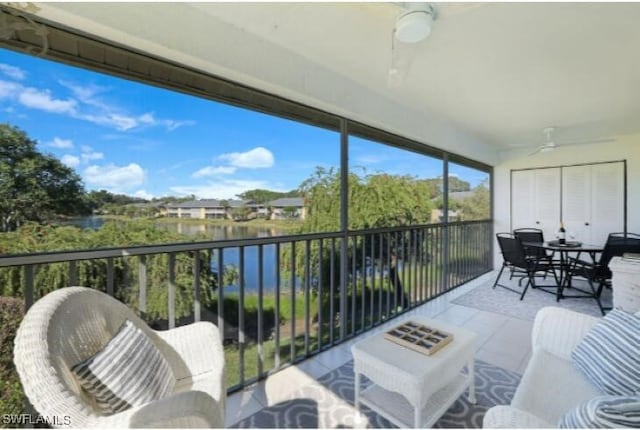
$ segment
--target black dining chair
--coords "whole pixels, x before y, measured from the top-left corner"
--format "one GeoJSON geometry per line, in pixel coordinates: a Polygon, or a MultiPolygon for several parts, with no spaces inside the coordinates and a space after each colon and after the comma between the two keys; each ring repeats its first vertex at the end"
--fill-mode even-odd
{"type": "Polygon", "coordinates": [[[602,305],[600,299],[602,292],[605,287],[611,287],[611,282],[612,274],[608,266],[611,259],[615,256],[621,256],[625,253],[640,253],[640,235],[633,233],[623,233],[610,233],[608,237],[603,250],[597,262],[589,262],[577,259],[571,259],[571,263],[569,271],[569,282],[570,286],[573,277],[580,277],[587,280],[593,295],[603,315],[605,310],[602,305]]]}
{"type": "MultiPolygon", "coordinates": [[[[544,242],[543,230],[536,228],[520,228],[513,230],[513,235],[523,243],[523,244],[528,242],[539,243],[544,242]]],[[[525,253],[527,257],[543,261],[543,262],[548,263],[548,267],[553,270],[554,263],[560,263],[554,260],[554,252],[549,253],[544,249],[524,246],[525,253]]],[[[549,272],[545,272],[542,276],[544,279],[549,272]]]]}
{"type": "Polygon", "coordinates": [[[499,286],[506,289],[520,294],[520,300],[523,299],[529,286],[536,289],[535,278],[536,274],[546,272],[552,272],[558,285],[558,280],[549,262],[527,256],[521,241],[510,233],[497,233],[496,236],[503,258],[503,264],[492,288],[499,286]],[[505,268],[508,268],[520,273],[527,278],[527,283],[522,291],[517,290],[508,285],[500,284],[499,282],[505,268]]]}

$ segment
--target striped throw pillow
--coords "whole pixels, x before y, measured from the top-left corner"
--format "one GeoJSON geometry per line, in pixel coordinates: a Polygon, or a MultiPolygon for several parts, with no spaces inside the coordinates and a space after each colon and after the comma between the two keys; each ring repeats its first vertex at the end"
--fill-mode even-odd
{"type": "Polygon", "coordinates": [[[115,336],[95,355],[75,365],[71,369],[78,379],[85,391],[95,398],[98,411],[105,415],[109,415],[165,397],[172,392],[176,382],[172,370],[164,357],[145,333],[131,322],[127,320],[122,325],[115,336]]]}
{"type": "Polygon", "coordinates": [[[634,315],[618,309],[614,309],[610,312],[592,328],[571,354],[574,365],[604,394],[633,396],[640,392],[640,318],[634,315]]]}
{"type": "Polygon", "coordinates": [[[563,428],[640,428],[640,396],[599,396],[582,403],[563,416],[558,423],[558,427],[563,428]]]}

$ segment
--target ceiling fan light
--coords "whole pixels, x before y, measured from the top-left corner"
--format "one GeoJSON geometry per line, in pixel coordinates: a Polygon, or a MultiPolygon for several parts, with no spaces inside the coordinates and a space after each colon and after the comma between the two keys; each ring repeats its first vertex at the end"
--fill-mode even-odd
{"type": "Polygon", "coordinates": [[[430,35],[433,22],[433,13],[430,11],[418,11],[414,10],[406,13],[398,18],[395,29],[395,36],[400,42],[407,43],[416,43],[426,38],[430,35]]]}

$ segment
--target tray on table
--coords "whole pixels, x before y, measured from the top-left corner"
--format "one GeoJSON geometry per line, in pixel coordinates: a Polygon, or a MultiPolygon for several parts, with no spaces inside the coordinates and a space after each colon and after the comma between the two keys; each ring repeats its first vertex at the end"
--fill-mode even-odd
{"type": "Polygon", "coordinates": [[[428,356],[434,354],[452,341],[454,336],[450,333],[444,331],[440,329],[411,321],[406,322],[391,329],[384,333],[385,338],[393,342],[428,356]]]}

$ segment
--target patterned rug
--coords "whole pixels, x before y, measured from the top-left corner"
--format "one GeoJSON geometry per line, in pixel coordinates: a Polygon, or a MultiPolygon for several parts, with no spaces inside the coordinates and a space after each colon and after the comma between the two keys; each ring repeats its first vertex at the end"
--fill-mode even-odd
{"type": "MultiPolygon", "coordinates": [[[[354,397],[354,384],[353,361],[349,361],[340,367],[319,378],[316,382],[297,390],[290,400],[267,407],[247,418],[236,423],[233,427],[240,428],[357,428],[392,428],[397,427],[365,406],[362,411],[366,416],[366,420],[358,420],[358,415],[353,405],[354,397]]],[[[481,428],[485,412],[494,405],[509,404],[514,394],[520,375],[478,360],[475,360],[475,381],[477,402],[474,406],[468,402],[464,393],[433,427],[439,428],[481,428]]]]}
{"type": "MultiPolygon", "coordinates": [[[[485,283],[456,299],[452,303],[522,319],[533,321],[538,310],[546,306],[558,306],[601,318],[602,315],[595,300],[591,298],[564,298],[557,302],[555,296],[539,289],[528,289],[523,300],[520,302],[520,295],[500,287],[492,288],[495,277],[485,283]]],[[[516,277],[510,281],[506,269],[501,278],[500,283],[521,291],[523,287],[519,286],[516,277]]],[[[601,300],[604,307],[610,307],[612,303],[611,289],[604,289],[601,300]]],[[[574,286],[588,291],[589,287],[586,281],[574,280],[574,286]]],[[[565,290],[566,295],[579,294],[574,290],[565,290]]],[[[535,282],[538,284],[549,284],[549,279],[535,282]]]]}

